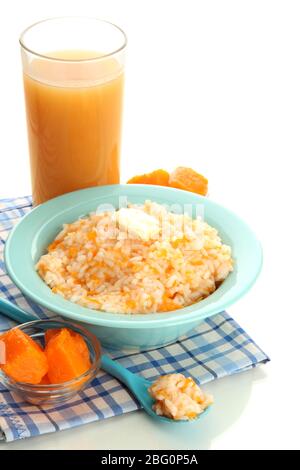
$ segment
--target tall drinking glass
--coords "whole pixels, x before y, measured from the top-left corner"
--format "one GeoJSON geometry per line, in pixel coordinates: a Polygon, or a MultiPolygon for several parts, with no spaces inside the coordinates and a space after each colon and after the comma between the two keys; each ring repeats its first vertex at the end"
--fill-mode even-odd
{"type": "Polygon", "coordinates": [[[126,36],[120,28],[108,22],[92,18],[67,17],[44,20],[31,26],[22,33],[20,40],[22,57],[31,171],[32,188],[34,204],[39,204],[60,194],[92,186],[119,183],[121,125],[124,72],[124,57],[126,46],[126,36]]]}

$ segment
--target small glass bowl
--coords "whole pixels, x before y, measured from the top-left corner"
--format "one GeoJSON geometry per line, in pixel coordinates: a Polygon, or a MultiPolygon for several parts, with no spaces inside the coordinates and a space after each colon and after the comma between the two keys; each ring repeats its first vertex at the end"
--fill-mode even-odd
{"type": "Polygon", "coordinates": [[[86,387],[89,382],[96,376],[100,367],[101,357],[101,348],[100,343],[96,336],[80,325],[62,320],[37,320],[20,325],[16,327],[25,333],[30,336],[42,346],[44,346],[44,334],[46,330],[56,328],[67,328],[80,334],[87,344],[90,354],[91,367],[85,373],[70,381],[58,384],[39,384],[35,385],[16,381],[9,377],[0,368],[0,380],[8,389],[17,394],[25,401],[37,405],[55,405],[66,401],[70,399],[86,387]]]}

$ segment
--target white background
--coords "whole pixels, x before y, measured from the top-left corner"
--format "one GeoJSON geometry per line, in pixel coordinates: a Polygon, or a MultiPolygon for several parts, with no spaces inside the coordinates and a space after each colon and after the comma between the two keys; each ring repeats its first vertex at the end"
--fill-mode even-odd
{"type": "Polygon", "coordinates": [[[20,31],[35,21],[49,16],[70,15],[96,16],[118,23],[128,34],[127,74],[123,142],[123,182],[132,175],[162,166],[170,170],[177,165],[188,165],[204,173],[210,180],[210,196],[245,218],[263,242],[265,259],[263,273],[252,291],[228,311],[271,357],[272,362],[265,367],[211,384],[207,387],[215,396],[216,403],[213,411],[195,426],[163,427],[139,412],[76,429],[11,444],[0,444],[0,449],[42,448],[129,449],[181,449],[300,448],[299,425],[299,346],[300,342],[299,303],[299,196],[300,176],[298,170],[300,143],[299,135],[300,113],[300,5],[298,1],[254,0],[219,1],[181,0],[81,0],[21,1],[11,0],[1,5],[0,28],[1,57],[0,92],[0,128],[1,136],[0,197],[30,194],[28,158],[18,38],[20,31]]]}

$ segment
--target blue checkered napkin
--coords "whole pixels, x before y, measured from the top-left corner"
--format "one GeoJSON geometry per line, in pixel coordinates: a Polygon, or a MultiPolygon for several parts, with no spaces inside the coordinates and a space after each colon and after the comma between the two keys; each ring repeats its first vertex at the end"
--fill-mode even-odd
{"type": "MultiPolygon", "coordinates": [[[[269,361],[268,357],[227,313],[223,312],[205,321],[188,335],[172,345],[142,353],[128,353],[120,351],[109,354],[132,372],[138,373],[151,380],[160,375],[175,372],[179,372],[190,375],[202,383],[243,371],[269,361]]],[[[140,407],[130,393],[116,380],[100,370],[98,377],[82,392],[69,402],[53,407],[40,408],[21,401],[18,397],[7,390],[0,383],[0,438],[10,441],[66,429],[136,410],[140,407]]],[[[35,313],[42,317],[54,315],[43,309],[24,297],[5,273],[3,259],[3,246],[10,230],[21,217],[31,209],[31,198],[24,198],[0,200],[0,295],[15,303],[22,308],[35,313]]],[[[15,324],[0,314],[0,332],[9,328],[15,324]]]]}

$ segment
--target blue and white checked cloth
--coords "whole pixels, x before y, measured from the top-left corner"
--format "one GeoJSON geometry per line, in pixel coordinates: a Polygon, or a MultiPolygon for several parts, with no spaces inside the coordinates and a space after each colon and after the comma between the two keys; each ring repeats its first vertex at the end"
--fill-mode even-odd
{"type": "MultiPolygon", "coordinates": [[[[179,372],[191,375],[202,384],[209,381],[246,370],[269,361],[268,357],[227,313],[223,312],[205,321],[188,335],[172,345],[142,353],[127,353],[120,351],[109,354],[131,371],[142,375],[151,380],[160,375],[175,372],[179,372]]],[[[68,402],[54,407],[43,408],[22,402],[19,398],[7,390],[0,383],[0,438],[10,441],[66,429],[140,409],[138,403],[118,381],[100,370],[98,377],[84,391],[68,402]]],[[[35,313],[44,318],[52,314],[24,297],[6,274],[3,261],[3,248],[10,230],[31,207],[31,197],[0,200],[0,294],[24,309],[35,313]]],[[[15,324],[0,314],[0,332],[10,328],[15,324]]]]}

